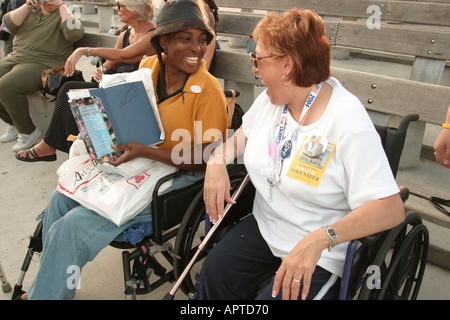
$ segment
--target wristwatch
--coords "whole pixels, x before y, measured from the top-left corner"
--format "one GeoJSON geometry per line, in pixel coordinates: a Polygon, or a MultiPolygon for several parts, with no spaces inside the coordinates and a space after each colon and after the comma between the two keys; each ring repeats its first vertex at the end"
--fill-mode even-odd
{"type": "Polygon", "coordinates": [[[324,231],[330,242],[330,244],[328,248],[328,251],[332,251],[330,250],[337,244],[337,240],[338,238],[337,234],[333,228],[327,225],[323,227],[324,231]]]}

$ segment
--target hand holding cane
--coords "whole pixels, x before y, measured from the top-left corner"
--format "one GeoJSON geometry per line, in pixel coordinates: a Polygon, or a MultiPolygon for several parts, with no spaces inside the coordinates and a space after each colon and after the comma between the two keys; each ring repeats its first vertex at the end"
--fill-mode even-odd
{"type": "MultiPolygon", "coordinates": [[[[198,256],[204,248],[220,224],[223,220],[233,204],[229,203],[225,206],[223,217],[217,220],[217,221],[210,230],[207,234],[203,241],[199,245],[196,252],[186,267],[169,293],[167,293],[163,300],[173,300],[175,294],[186,276],[192,267],[196,260],[198,256]]],[[[248,173],[233,194],[232,197],[233,202],[235,202],[242,192],[247,184],[249,180],[248,173]]]]}

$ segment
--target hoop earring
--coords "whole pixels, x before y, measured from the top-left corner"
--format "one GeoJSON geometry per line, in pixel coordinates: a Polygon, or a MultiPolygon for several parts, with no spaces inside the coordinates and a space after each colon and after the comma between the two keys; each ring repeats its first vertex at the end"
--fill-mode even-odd
{"type": "MultiPolygon", "coordinates": [[[[291,84],[292,80],[292,79],[288,81],[290,82],[287,83],[283,82],[284,85],[287,86],[291,84]]],[[[286,75],[284,74],[281,79],[284,81],[284,79],[286,75]]]]}

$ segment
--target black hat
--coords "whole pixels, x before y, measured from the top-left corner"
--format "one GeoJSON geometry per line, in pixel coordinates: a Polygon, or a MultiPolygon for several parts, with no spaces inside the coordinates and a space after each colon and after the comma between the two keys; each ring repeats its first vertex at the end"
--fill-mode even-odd
{"type": "Polygon", "coordinates": [[[163,6],[157,17],[156,24],[157,26],[155,31],[151,38],[150,42],[157,52],[160,53],[163,51],[159,43],[159,36],[193,28],[202,29],[208,32],[207,44],[210,44],[215,32],[208,27],[202,17],[202,13],[196,3],[190,0],[172,0],[163,6]]]}

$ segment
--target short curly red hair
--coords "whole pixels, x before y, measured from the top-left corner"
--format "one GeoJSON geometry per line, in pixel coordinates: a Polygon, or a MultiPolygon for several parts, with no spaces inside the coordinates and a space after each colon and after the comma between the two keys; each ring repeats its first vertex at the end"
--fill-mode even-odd
{"type": "Polygon", "coordinates": [[[278,57],[289,55],[294,60],[294,71],[292,77],[293,82],[298,86],[307,87],[325,80],[330,77],[330,59],[331,55],[330,46],[325,36],[325,26],[323,21],[319,15],[310,10],[303,10],[295,8],[282,13],[272,12],[266,15],[258,24],[253,32],[253,37],[257,43],[265,49],[271,55],[278,57]]]}

